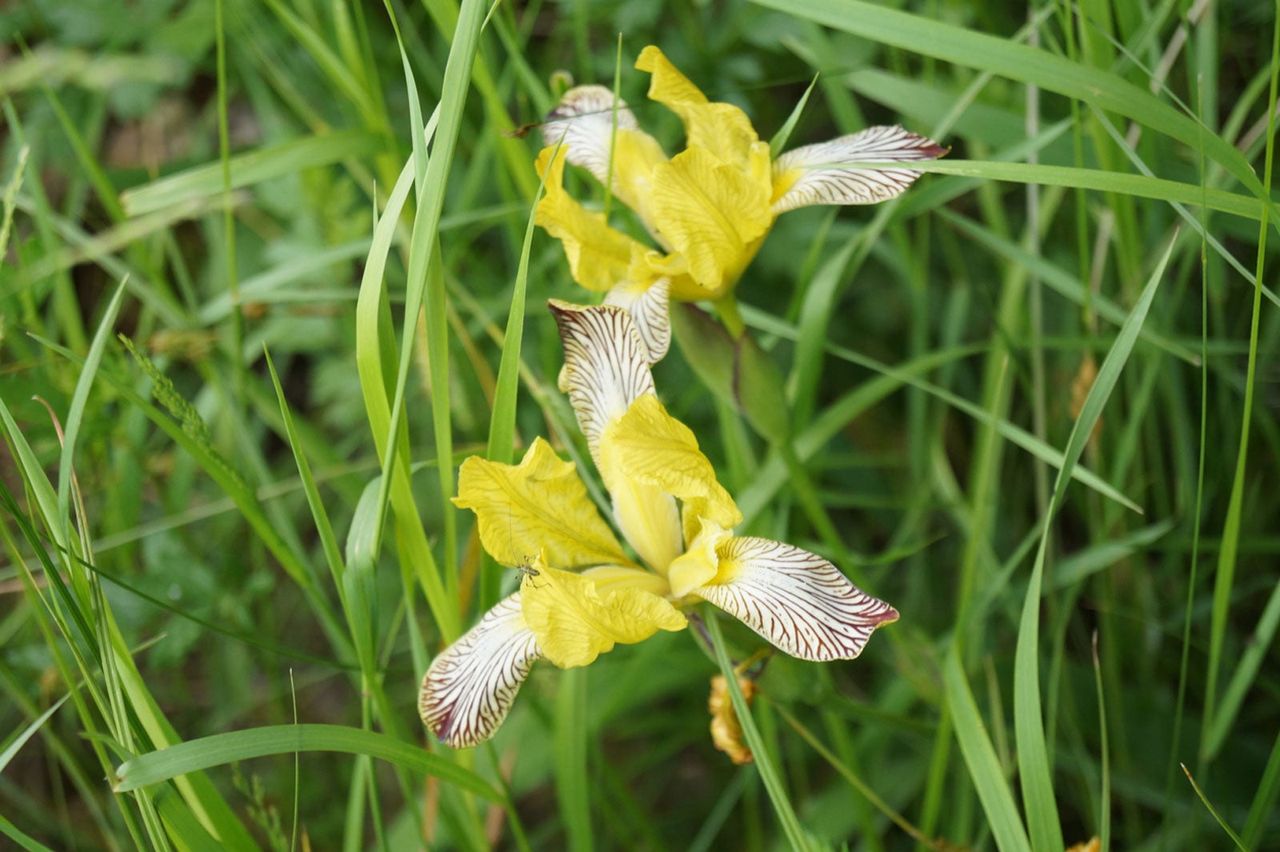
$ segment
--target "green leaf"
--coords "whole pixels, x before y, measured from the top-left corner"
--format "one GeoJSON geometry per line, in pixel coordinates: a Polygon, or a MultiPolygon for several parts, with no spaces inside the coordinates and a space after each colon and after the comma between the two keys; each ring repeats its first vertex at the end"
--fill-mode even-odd
{"type": "MultiPolygon", "coordinates": [[[[381,148],[378,136],[362,130],[345,130],[267,146],[229,158],[230,189],[238,189],[297,172],[350,159],[364,158],[381,148]]],[[[120,196],[127,216],[134,217],[179,204],[190,204],[221,195],[223,191],[223,163],[217,162],[187,169],[125,191],[120,196]]]]}
{"type": "Polygon", "coordinates": [[[957,652],[954,645],[944,665],[944,690],[962,754],[998,848],[1004,852],[1030,852],[1031,847],[1003,770],[996,755],[967,681],[957,652]]]}
{"type": "Polygon", "coordinates": [[[193,772],[259,757],[300,752],[336,752],[367,756],[388,762],[413,772],[431,776],[492,801],[501,801],[501,794],[480,776],[418,746],[400,741],[387,735],[351,727],[324,724],[266,726],[219,734],[185,742],[127,760],[117,768],[114,789],[118,792],[136,790],[193,772]]]}
{"type": "Polygon", "coordinates": [[[1015,653],[1014,692],[1014,716],[1020,779],[1032,842],[1037,849],[1055,849],[1064,847],[1048,759],[1041,703],[1039,663],[1039,623],[1044,569],[1052,520],[1061,506],[1074,469],[1137,341],[1174,246],[1172,239],[1102,363],[1069,436],[1045,518],[1031,578],[1024,600],[1015,653]]]}
{"type": "Polygon", "coordinates": [[[688,303],[672,303],[671,320],[674,336],[693,371],[714,394],[740,412],[757,432],[773,444],[785,440],[789,430],[788,407],[780,373],[770,357],[746,334],[734,339],[723,326],[702,310],[688,303]]]}
{"type": "Polygon", "coordinates": [[[1269,197],[1244,156],[1222,138],[1207,131],[1199,122],[1168,105],[1146,90],[1110,72],[1077,62],[1046,50],[860,0],[752,0],[757,4],[789,13],[870,40],[966,67],[985,71],[1083,101],[1105,111],[1117,113],[1175,139],[1194,149],[1204,147],[1205,151],[1261,200],[1269,197]]]}
{"type": "Polygon", "coordinates": [[[804,830],[796,815],[785,788],[741,690],[735,670],[723,638],[716,611],[708,605],[703,607],[703,614],[717,662],[728,687],[732,704],[748,746],[754,757],[753,763],[768,794],[776,815],[793,850],[806,850],[811,848],[804,830]]]}

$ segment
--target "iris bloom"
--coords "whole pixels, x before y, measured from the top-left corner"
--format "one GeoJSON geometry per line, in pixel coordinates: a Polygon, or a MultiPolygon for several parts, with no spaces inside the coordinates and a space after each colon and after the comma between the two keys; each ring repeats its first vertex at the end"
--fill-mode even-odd
{"type": "Polygon", "coordinates": [[[642,50],[635,67],[652,75],[647,96],[671,109],[684,121],[687,148],[669,159],[655,139],[640,129],[631,110],[604,86],[586,85],[570,89],[542,126],[546,145],[536,162],[547,189],[536,210],[537,223],[562,242],[574,280],[588,289],[608,293],[604,301],[630,310],[653,363],[665,355],[670,337],[667,300],[717,300],[728,294],[758,250],[779,213],[815,204],[873,204],[901,195],[920,173],[906,168],[869,168],[863,164],[928,160],[944,155],[948,149],[898,126],[876,126],[823,143],[798,147],[772,160],[769,144],[760,140],[746,113],[732,104],[712,102],[653,45],[642,50]],[[660,249],[656,250],[609,226],[603,214],[587,210],[562,188],[565,160],[588,171],[634,211],[660,249]]]}
{"type": "Polygon", "coordinates": [[[584,307],[552,302],[566,354],[559,387],[567,393],[611,500],[614,523],[631,548],[628,552],[598,512],[573,464],[560,459],[548,443],[537,438],[517,465],[502,464],[471,456],[461,467],[456,505],[474,511],[482,547],[499,563],[524,569],[519,591],[499,602],[470,631],[434,659],[423,681],[419,704],[422,719],[441,741],[454,747],[472,746],[490,737],[501,723],[534,662],[541,657],[564,669],[587,665],[616,645],[640,642],[660,630],[679,631],[688,625],[683,609],[705,600],[734,616],[785,653],[811,661],[857,658],[875,627],[899,617],[891,606],[856,589],[834,565],[818,556],[784,543],[732,533],[743,518],[689,429],[667,412],[655,393],[644,344],[628,312],[616,306],[584,307]]]}

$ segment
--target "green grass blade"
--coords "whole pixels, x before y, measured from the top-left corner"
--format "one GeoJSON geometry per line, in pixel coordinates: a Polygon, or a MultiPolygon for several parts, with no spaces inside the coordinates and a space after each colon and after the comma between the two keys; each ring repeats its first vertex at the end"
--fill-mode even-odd
{"type": "Polygon", "coordinates": [[[794,107],[784,123],[770,140],[770,156],[775,159],[784,152],[788,141],[796,126],[819,79],[819,75],[815,74],[812,80],[794,107]]]}
{"type": "Polygon", "coordinates": [[[20,830],[8,819],[0,814],[0,833],[7,837],[23,849],[29,852],[54,852],[51,848],[41,843],[20,830]]]}
{"type": "Polygon", "coordinates": [[[562,672],[555,702],[555,746],[554,769],[557,802],[568,841],[567,847],[574,852],[589,852],[594,848],[591,816],[592,784],[589,778],[589,726],[587,718],[587,679],[590,673],[584,669],[573,669],[562,672]]]}
{"type": "Polygon", "coordinates": [[[1238,835],[1225,820],[1204,793],[1185,764],[1180,764],[1183,771],[1197,796],[1218,824],[1231,840],[1236,848],[1244,852],[1250,852],[1244,844],[1238,835]]]}
{"type": "Polygon", "coordinates": [[[272,358],[264,347],[264,356],[276,395],[286,432],[287,441],[294,456],[305,495],[336,589],[341,597],[343,587],[343,576],[345,568],[335,533],[321,497],[309,462],[304,452],[302,439],[298,431],[272,358]]]}
{"type": "Polygon", "coordinates": [[[1137,341],[1174,247],[1171,241],[1102,363],[1069,436],[1045,518],[1031,578],[1024,601],[1015,654],[1014,691],[1014,715],[1020,780],[1033,846],[1038,849],[1058,849],[1063,845],[1047,750],[1041,701],[1039,629],[1043,576],[1052,521],[1062,503],[1074,469],[1137,341]]]}
{"type": "Polygon", "coordinates": [[[1101,846],[1101,852],[1111,852],[1111,779],[1106,706],[1101,664],[1099,658],[1097,633],[1094,632],[1092,644],[1092,653],[1095,689],[1097,700],[1100,738],[1101,763],[1100,772],[1101,776],[1099,837],[1101,846]]]}
{"type": "Polygon", "coordinates": [[[25,744],[66,701],[71,696],[65,695],[34,720],[22,731],[17,734],[0,753],[0,773],[2,773],[17,753],[25,744]]]}
{"type": "Polygon", "coordinates": [[[757,4],[793,14],[845,32],[966,67],[978,69],[1080,100],[1109,112],[1118,113],[1192,147],[1203,145],[1208,155],[1225,168],[1258,198],[1269,198],[1242,153],[1213,133],[1205,133],[1201,124],[1155,97],[1149,92],[1112,73],[1074,61],[1038,48],[859,0],[754,0],[757,4]]]}
{"type": "Polygon", "coordinates": [[[1216,189],[1202,190],[1200,185],[1116,171],[1042,164],[994,161],[954,160],[909,163],[905,167],[917,171],[988,180],[1094,190],[1187,205],[1206,205],[1210,209],[1256,221],[1261,219],[1264,206],[1257,198],[1216,189]]]}
{"type": "Polygon", "coordinates": [[[122,304],[126,281],[121,281],[109,302],[93,338],[78,377],[64,424],[64,436],[59,467],[58,488],[58,516],[70,518],[71,484],[73,469],[75,448],[89,394],[106,346],[107,341],[111,338],[115,322],[122,304]]]}
{"type": "MultiPolygon", "coordinates": [[[[519,384],[530,258],[534,231],[536,210],[544,192],[545,182],[540,180],[536,196],[530,209],[513,287],[503,341],[488,434],[486,456],[491,461],[509,464],[513,459],[519,384]]],[[[489,560],[485,560],[480,578],[477,608],[480,612],[486,611],[497,601],[498,593],[495,574],[489,560]]]]}
{"type": "Polygon", "coordinates": [[[1248,849],[1257,849],[1269,822],[1273,822],[1276,801],[1280,796],[1280,732],[1278,732],[1260,782],[1249,810],[1243,834],[1243,842],[1248,849]]]}
{"type": "MultiPolygon", "coordinates": [[[[452,467],[443,463],[452,453],[439,451],[452,445],[449,417],[449,391],[446,300],[438,240],[439,224],[443,208],[445,191],[460,130],[485,7],[481,0],[464,0],[449,53],[439,107],[439,125],[425,173],[420,205],[415,218],[408,266],[405,316],[389,423],[385,434],[381,489],[378,502],[378,516],[384,517],[390,494],[392,468],[400,444],[398,440],[417,319],[425,298],[427,339],[432,383],[432,411],[438,455],[440,484],[448,524],[452,522],[452,467]]],[[[448,577],[455,576],[450,548],[446,551],[448,577]]]]}
{"type": "MultiPolygon", "coordinates": [[[[388,257],[401,213],[414,184],[414,164],[411,159],[404,166],[376,223],[359,288],[356,310],[356,363],[366,415],[379,457],[388,455],[387,434],[395,434],[395,441],[408,441],[403,424],[392,433],[391,403],[389,396],[396,356],[386,289],[383,279],[388,257]]],[[[399,457],[390,490],[390,498],[396,521],[396,535],[401,547],[411,558],[411,566],[424,592],[430,610],[445,639],[451,641],[460,633],[458,613],[449,600],[418,512],[409,477],[408,453],[399,457]]],[[[440,113],[437,108],[423,130],[424,137],[433,137],[440,113]]],[[[376,552],[381,540],[381,516],[379,512],[377,532],[370,545],[376,552]]]]}
{"type": "Polygon", "coordinates": [[[947,657],[943,672],[945,697],[954,722],[956,738],[998,848],[1003,852],[1030,852],[1031,846],[1007,781],[981,717],[966,678],[957,652],[953,650],[947,657]]]}
{"type": "Polygon", "coordinates": [[[19,150],[13,172],[5,186],[3,194],[3,213],[0,219],[0,257],[7,256],[13,216],[19,191],[21,187],[30,150],[29,145],[23,144],[19,150]]]}
{"type": "MultiPolygon", "coordinates": [[[[894,367],[843,347],[827,344],[825,350],[839,358],[881,373],[883,378],[895,380],[898,386],[918,387],[982,423],[990,425],[1004,437],[1037,458],[1058,469],[1063,467],[1063,454],[1022,428],[933,383],[915,376],[916,370],[927,364],[937,366],[962,354],[959,350],[924,355],[901,367],[894,367]]],[[[855,392],[843,400],[839,408],[833,405],[817,417],[797,440],[796,447],[801,459],[805,459],[815,451],[814,443],[820,435],[834,436],[847,421],[839,422],[846,415],[845,406],[856,400],[860,409],[863,399],[855,392]]],[[[1081,483],[1130,510],[1142,514],[1142,508],[1116,488],[1082,466],[1075,466],[1070,475],[1081,483]]],[[[743,313],[753,326],[796,340],[799,334],[786,324],[760,311],[744,308],[743,313]]],[[[776,485],[770,466],[767,479],[762,477],[748,489],[751,500],[739,498],[740,507],[749,518],[746,507],[760,500],[755,494],[776,485]]],[[[875,385],[877,391],[891,392],[882,385],[875,385]]]]}
{"type": "Polygon", "coordinates": [[[322,724],[266,726],[219,734],[185,742],[129,759],[117,767],[114,789],[121,792],[135,790],[194,772],[252,758],[301,752],[336,752],[367,756],[388,762],[415,773],[431,776],[492,801],[501,801],[501,794],[478,775],[416,745],[403,742],[387,735],[346,726],[322,724]]]}
{"type": "MultiPolygon", "coordinates": [[[[227,161],[230,189],[239,189],[287,175],[349,159],[365,158],[379,150],[382,145],[376,135],[363,130],[343,130],[267,146],[230,157],[227,161]]],[[[176,205],[208,199],[219,195],[223,189],[223,164],[219,162],[186,169],[123,192],[121,198],[126,213],[132,218],[176,205]]]]}
{"type": "MultiPolygon", "coordinates": [[[[1255,287],[1250,324],[1249,350],[1244,389],[1244,398],[1240,420],[1240,436],[1234,473],[1216,569],[1210,630],[1210,643],[1205,692],[1204,713],[1199,758],[1206,763],[1215,756],[1220,739],[1215,743],[1213,726],[1217,721],[1218,682],[1228,622],[1244,511],[1244,499],[1259,347],[1259,333],[1269,207],[1263,211],[1256,253],[1255,287]]],[[[1269,103],[1275,102],[1280,74],[1280,8],[1274,18],[1269,103]]],[[[1271,186],[1275,137],[1275,110],[1268,110],[1264,173],[1264,183],[1269,192],[1271,186]]]]}
{"type": "Polygon", "coordinates": [[[777,770],[741,690],[721,632],[716,611],[709,606],[703,607],[703,616],[710,635],[717,662],[728,686],[732,703],[748,746],[754,756],[754,763],[788,841],[794,850],[806,850],[810,848],[804,829],[799,821],[777,770]]]}

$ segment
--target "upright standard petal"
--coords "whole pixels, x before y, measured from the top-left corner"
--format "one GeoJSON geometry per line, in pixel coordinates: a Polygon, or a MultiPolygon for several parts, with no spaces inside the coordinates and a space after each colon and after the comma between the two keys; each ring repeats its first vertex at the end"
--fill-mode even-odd
{"type": "Polygon", "coordinates": [[[652,232],[654,226],[647,206],[653,168],[667,159],[661,147],[653,137],[639,129],[633,113],[622,99],[617,99],[616,130],[614,124],[614,96],[610,90],[601,85],[586,85],[573,88],[566,92],[543,126],[543,137],[547,146],[561,145],[566,149],[569,163],[586,169],[603,185],[609,183],[611,170],[613,194],[637,213],[652,232]]]}
{"type": "Polygon", "coordinates": [[[569,568],[606,563],[625,564],[629,562],[615,536],[596,510],[573,464],[560,459],[548,443],[540,437],[535,439],[518,465],[496,463],[473,455],[460,466],[459,495],[453,501],[457,507],[474,510],[482,546],[496,561],[509,567],[526,563],[540,556],[557,567],[569,568]]]}
{"type": "MultiPolygon", "coordinates": [[[[718,482],[713,465],[700,450],[696,437],[687,426],[669,414],[655,395],[649,394],[637,398],[622,416],[608,426],[600,441],[600,462],[602,474],[607,478],[612,474],[650,485],[680,500],[687,506],[695,506],[698,518],[706,517],[724,528],[731,528],[741,521],[742,516],[731,496],[718,482]]],[[[683,536],[689,542],[698,532],[689,516],[683,536]]]]}
{"type": "MultiPolygon", "coordinates": [[[[535,211],[535,223],[562,242],[573,279],[588,290],[605,291],[622,282],[630,280],[633,263],[643,258],[649,251],[644,245],[608,225],[603,214],[588,211],[563,189],[565,151],[548,147],[540,153],[537,162],[538,173],[543,176],[545,192],[535,211]]],[[[643,265],[637,262],[636,269],[644,269],[643,265]]]]}
{"type": "Polygon", "coordinates": [[[876,126],[825,142],[801,147],[783,154],[773,164],[773,212],[777,214],[799,207],[818,204],[873,204],[896,197],[906,190],[918,177],[920,172],[912,169],[859,167],[859,163],[907,162],[937,159],[950,150],[928,138],[909,132],[899,126],[876,126]]]}
{"type": "Polygon", "coordinates": [[[897,620],[898,612],[888,604],[860,591],[831,563],[814,554],[786,544],[755,537],[738,537],[725,540],[719,547],[720,566],[716,579],[693,592],[734,616],[785,653],[805,660],[822,661],[857,658],[876,627],[897,620]]]}
{"type": "Polygon", "coordinates": [[[444,743],[454,748],[474,746],[491,737],[505,718],[518,691],[540,653],[535,635],[526,626],[521,609],[520,594],[516,593],[499,602],[466,634],[435,658],[423,679],[419,697],[419,711],[424,724],[444,743]]]}
{"type": "Polygon", "coordinates": [[[768,146],[762,143],[745,112],[732,104],[709,101],[701,91],[671,63],[658,47],[650,45],[643,49],[634,67],[651,74],[648,98],[665,105],[679,116],[685,125],[688,147],[700,147],[757,181],[768,175],[768,146]]]}
{"type": "Polygon", "coordinates": [[[669,307],[670,280],[664,277],[659,279],[649,286],[625,283],[612,288],[605,297],[604,304],[620,306],[629,313],[646,348],[648,362],[653,365],[663,358],[669,349],[671,334],[669,307]]]}
{"type": "Polygon", "coordinates": [[[654,394],[645,394],[633,402],[624,415],[611,422],[601,434],[597,463],[613,501],[615,519],[627,540],[651,568],[665,574],[685,549],[683,544],[692,537],[683,531],[675,499],[729,528],[742,518],[730,495],[718,484],[713,466],[700,451],[691,431],[668,413],[654,394]]]}
{"type": "Polygon", "coordinates": [[[548,304],[557,322],[565,353],[564,365],[559,376],[559,389],[568,394],[579,424],[592,452],[596,454],[600,435],[609,422],[624,414],[634,399],[654,390],[647,349],[629,314],[622,308],[607,305],[588,307],[552,300],[548,304]]]}
{"type": "Polygon", "coordinates": [[[653,208],[662,235],[686,261],[689,275],[702,291],[694,294],[676,293],[682,298],[717,298],[734,284],[754,255],[774,219],[770,206],[771,183],[767,180],[754,180],[737,168],[724,162],[706,149],[692,146],[655,170],[653,186],[653,208]]]}
{"type": "Polygon", "coordinates": [[[642,641],[660,630],[677,631],[687,626],[687,619],[663,597],[651,590],[655,575],[639,570],[632,572],[636,582],[626,582],[611,565],[598,581],[590,571],[577,574],[539,566],[537,575],[528,575],[521,581],[522,608],[525,622],[537,638],[538,645],[546,659],[563,668],[586,666],[619,643],[630,644],[642,641]]]}

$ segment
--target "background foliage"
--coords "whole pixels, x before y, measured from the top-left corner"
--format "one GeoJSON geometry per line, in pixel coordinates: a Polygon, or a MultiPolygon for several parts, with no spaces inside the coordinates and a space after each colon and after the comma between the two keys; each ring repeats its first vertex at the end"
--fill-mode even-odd
{"type": "MultiPolygon", "coordinates": [[[[27,0],[4,11],[0,395],[7,452],[0,454],[0,771],[0,832],[29,848],[369,846],[768,849],[790,841],[754,766],[735,767],[709,744],[706,697],[716,665],[683,633],[618,650],[585,672],[538,667],[493,746],[464,755],[426,749],[414,702],[429,657],[511,578],[481,560],[469,519],[447,505],[456,460],[475,451],[504,456],[541,433],[582,455],[565,401],[553,390],[560,352],[545,298],[579,299],[558,245],[538,231],[526,248],[538,134],[516,131],[544,114],[565,82],[615,79],[642,123],[675,149],[679,122],[648,102],[630,59],[654,42],[714,98],[740,103],[768,139],[819,73],[792,145],[897,120],[953,149],[901,202],[877,208],[809,209],[781,219],[739,289],[747,325],[786,380],[791,437],[771,443],[700,383],[679,347],[658,367],[657,384],[674,413],[692,425],[757,531],[819,550],[904,614],[854,663],[818,666],[778,657],[766,666],[753,712],[785,796],[815,848],[1055,848],[1093,836],[1124,849],[1277,848],[1280,747],[1273,640],[1280,620],[1277,337],[1267,103],[1275,101],[1274,8],[1259,2],[904,3],[908,16],[846,0],[532,2],[489,8],[472,0],[353,4],[307,0],[143,0],[128,4],[27,0]],[[430,118],[430,159],[414,130],[430,118]]],[[[726,622],[730,649],[744,657],[759,643],[726,622]]]]}

